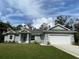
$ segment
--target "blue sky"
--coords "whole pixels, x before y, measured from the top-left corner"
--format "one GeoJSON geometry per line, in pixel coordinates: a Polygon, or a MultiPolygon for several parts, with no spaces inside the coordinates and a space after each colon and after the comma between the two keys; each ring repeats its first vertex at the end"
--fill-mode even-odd
{"type": "Polygon", "coordinates": [[[61,15],[69,15],[75,17],[79,17],[79,0],[75,1],[77,0],[0,0],[0,16],[1,20],[5,22],[9,21],[12,25],[16,25],[24,23],[27,24],[28,23],[32,23],[34,24],[32,25],[37,27],[41,24],[45,22],[49,22],[51,25],[51,21],[53,24],[54,22],[53,23],[54,17],[61,15]]]}

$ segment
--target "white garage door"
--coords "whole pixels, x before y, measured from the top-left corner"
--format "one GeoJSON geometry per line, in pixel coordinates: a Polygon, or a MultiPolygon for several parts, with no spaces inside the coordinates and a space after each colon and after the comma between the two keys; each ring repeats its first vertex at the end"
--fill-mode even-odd
{"type": "Polygon", "coordinates": [[[71,42],[71,36],[49,36],[49,40],[50,44],[71,44],[72,40],[71,42]]]}

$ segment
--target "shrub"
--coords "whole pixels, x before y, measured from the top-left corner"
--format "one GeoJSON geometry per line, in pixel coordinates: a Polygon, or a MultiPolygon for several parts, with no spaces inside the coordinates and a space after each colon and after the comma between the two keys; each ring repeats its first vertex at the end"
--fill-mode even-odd
{"type": "Polygon", "coordinates": [[[76,32],[74,36],[75,40],[75,43],[79,45],[79,32],[78,32],[77,33],[76,32]]]}
{"type": "Polygon", "coordinates": [[[34,44],[40,44],[38,42],[34,41],[34,44]]]}
{"type": "Polygon", "coordinates": [[[50,42],[48,40],[47,45],[50,45],[50,42]]]}
{"type": "Polygon", "coordinates": [[[7,43],[15,43],[15,41],[10,41],[7,43]]]}

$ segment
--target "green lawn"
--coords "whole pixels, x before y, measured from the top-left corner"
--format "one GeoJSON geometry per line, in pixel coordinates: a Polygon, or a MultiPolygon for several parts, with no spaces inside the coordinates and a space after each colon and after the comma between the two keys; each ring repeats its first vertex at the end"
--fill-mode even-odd
{"type": "Polygon", "coordinates": [[[64,52],[60,51],[60,50],[50,46],[41,46],[37,44],[0,44],[0,59],[78,59],[64,52]]]}

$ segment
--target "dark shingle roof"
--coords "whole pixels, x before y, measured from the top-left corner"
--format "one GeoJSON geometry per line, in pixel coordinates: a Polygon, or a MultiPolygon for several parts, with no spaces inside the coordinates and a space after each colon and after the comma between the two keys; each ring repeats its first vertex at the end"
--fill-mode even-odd
{"type": "Polygon", "coordinates": [[[32,30],[31,31],[31,35],[41,35],[42,34],[42,30],[38,29],[34,29],[32,30]]]}

